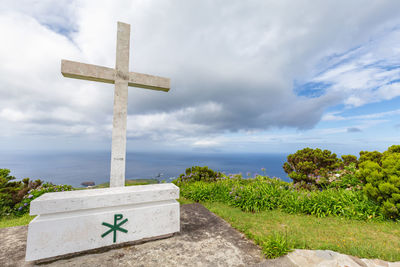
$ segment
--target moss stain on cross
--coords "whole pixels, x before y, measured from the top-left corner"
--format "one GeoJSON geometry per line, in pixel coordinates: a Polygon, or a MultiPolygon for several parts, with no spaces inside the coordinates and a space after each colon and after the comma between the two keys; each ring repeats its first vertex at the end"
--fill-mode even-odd
{"type": "Polygon", "coordinates": [[[128,219],[126,219],[119,223],[116,222],[120,220],[124,217],[123,216],[122,214],[115,214],[114,217],[114,225],[109,224],[109,223],[104,222],[101,224],[108,227],[111,228],[100,236],[103,238],[112,232],[113,232],[113,243],[117,242],[116,241],[116,231],[120,231],[124,233],[125,233],[129,232],[125,229],[120,227],[128,221],[128,219]]]}

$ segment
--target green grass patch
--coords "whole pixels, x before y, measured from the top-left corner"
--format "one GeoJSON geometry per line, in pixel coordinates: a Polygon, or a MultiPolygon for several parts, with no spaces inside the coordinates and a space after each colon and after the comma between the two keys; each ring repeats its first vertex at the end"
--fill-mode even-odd
{"type": "Polygon", "coordinates": [[[181,205],[186,204],[190,204],[195,203],[195,202],[189,199],[185,198],[181,196],[178,200],[178,201],[181,205]]]}
{"type": "Polygon", "coordinates": [[[29,224],[29,222],[35,218],[37,216],[30,216],[29,214],[25,214],[21,216],[6,216],[0,217],[0,228],[12,227],[17,226],[21,226],[29,224]]]}
{"type": "Polygon", "coordinates": [[[344,254],[353,255],[362,258],[377,258],[388,261],[400,261],[400,223],[391,221],[364,221],[339,217],[329,217],[319,218],[311,215],[299,214],[289,214],[280,210],[269,210],[256,213],[244,212],[239,208],[230,206],[219,202],[203,202],[204,206],[228,222],[235,228],[244,233],[249,238],[254,240],[263,250],[268,258],[277,257],[285,254],[291,249],[333,250],[344,254]]]}
{"type": "MultiPolygon", "coordinates": [[[[126,180],[125,182],[125,186],[142,185],[155,184],[159,183],[159,181],[155,179],[133,179],[131,180],[126,180]]],[[[107,182],[91,187],[92,188],[108,188],[109,186],[109,182],[107,182]]],[[[85,187],[84,189],[86,189],[85,187]]]]}

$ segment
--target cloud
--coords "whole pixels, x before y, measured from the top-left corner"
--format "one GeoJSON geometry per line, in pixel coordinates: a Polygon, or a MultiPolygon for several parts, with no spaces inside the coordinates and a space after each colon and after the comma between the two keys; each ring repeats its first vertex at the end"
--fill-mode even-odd
{"type": "Polygon", "coordinates": [[[56,1],[25,1],[21,4],[7,0],[0,11],[0,30],[4,39],[0,56],[0,122],[7,130],[0,132],[2,136],[34,134],[45,136],[72,136],[110,138],[112,121],[113,86],[86,81],[67,79],[60,75],[60,58],[113,67],[115,62],[116,20],[132,24],[130,70],[139,72],[169,77],[172,83],[171,92],[165,93],[133,88],[129,89],[128,140],[151,140],[174,144],[189,143],[195,147],[218,142],[214,138],[232,133],[255,132],[279,128],[312,129],[320,120],[327,108],[343,103],[354,106],[395,97],[400,94],[396,78],[400,70],[387,68],[398,63],[398,31],[394,28],[387,34],[387,29],[399,22],[396,11],[400,7],[399,3],[384,1],[369,6],[358,0],[339,4],[335,1],[320,3],[305,1],[254,2],[230,1],[223,2],[207,1],[56,1]],[[296,80],[300,84],[309,84],[298,91],[292,87],[296,80]],[[369,42],[372,35],[378,40],[369,42]],[[360,47],[349,51],[353,47],[360,47]]]}
{"type": "Polygon", "coordinates": [[[345,104],[350,107],[358,107],[367,104],[386,100],[390,100],[400,96],[400,58],[399,54],[400,50],[400,27],[393,27],[383,30],[384,34],[372,36],[370,41],[363,45],[336,56],[332,56],[325,60],[326,67],[313,78],[311,83],[326,85],[324,90],[330,92],[334,92],[343,96],[345,104]]]}
{"type": "Polygon", "coordinates": [[[350,127],[352,128],[348,128],[347,131],[347,132],[352,133],[358,132],[362,132],[362,130],[358,128],[354,127],[350,127]]]}
{"type": "Polygon", "coordinates": [[[351,116],[346,116],[336,115],[341,113],[339,111],[335,112],[326,113],[322,118],[323,121],[333,121],[354,120],[372,120],[382,118],[388,118],[388,117],[400,115],[400,109],[390,111],[373,113],[361,115],[351,116]]]}

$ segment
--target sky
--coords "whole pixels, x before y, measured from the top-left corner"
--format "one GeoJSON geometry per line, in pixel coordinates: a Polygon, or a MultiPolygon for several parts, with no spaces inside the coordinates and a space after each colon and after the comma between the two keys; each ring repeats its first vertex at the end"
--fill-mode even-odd
{"type": "Polygon", "coordinates": [[[345,1],[269,1],[209,0],[133,1],[2,0],[0,14],[0,150],[5,151],[64,151],[109,150],[111,146],[113,99],[114,85],[66,78],[61,75],[61,59],[65,59],[114,68],[115,60],[117,20],[131,24],[130,71],[171,78],[171,90],[167,93],[130,87],[128,103],[127,151],[167,151],[246,153],[292,153],[305,147],[328,149],[338,154],[357,154],[362,150],[385,151],[389,145],[400,144],[400,1],[349,0],[345,1]]]}

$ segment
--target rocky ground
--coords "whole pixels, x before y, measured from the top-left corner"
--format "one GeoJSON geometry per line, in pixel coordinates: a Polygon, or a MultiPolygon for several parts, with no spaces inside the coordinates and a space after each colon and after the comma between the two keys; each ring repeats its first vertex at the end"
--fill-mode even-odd
{"type": "Polygon", "coordinates": [[[267,260],[263,258],[260,248],[237,231],[224,221],[199,204],[189,204],[181,206],[181,232],[169,238],[136,244],[130,244],[121,247],[96,250],[89,253],[71,255],[45,262],[24,262],[27,231],[27,226],[0,229],[0,266],[33,266],[37,265],[64,266],[190,266],[274,266],[349,266],[377,266],[400,267],[400,262],[392,263],[376,260],[360,259],[330,251],[296,250],[288,255],[275,260],[267,260]]]}

